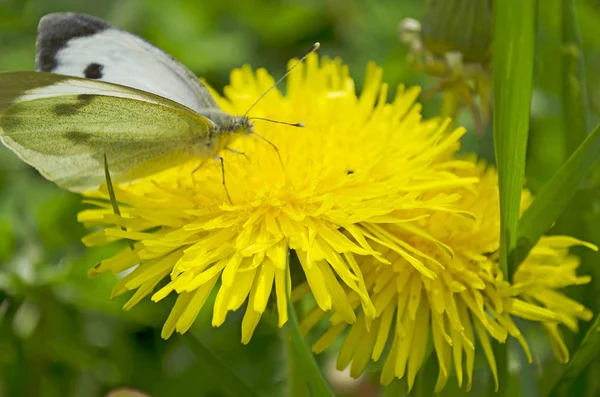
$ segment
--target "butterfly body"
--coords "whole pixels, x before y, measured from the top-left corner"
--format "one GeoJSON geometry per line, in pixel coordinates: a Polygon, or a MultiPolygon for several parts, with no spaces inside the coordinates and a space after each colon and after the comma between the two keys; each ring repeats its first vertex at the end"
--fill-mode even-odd
{"type": "Polygon", "coordinates": [[[69,190],[80,191],[95,188],[104,181],[103,157],[106,153],[114,180],[120,183],[141,178],[190,160],[215,157],[236,137],[254,132],[252,122],[246,117],[230,115],[222,111],[204,85],[186,68],[166,53],[137,37],[96,18],[79,14],[62,13],[46,15],[39,23],[36,62],[38,72],[16,72],[0,73],[0,138],[4,144],[48,179],[69,190]]]}

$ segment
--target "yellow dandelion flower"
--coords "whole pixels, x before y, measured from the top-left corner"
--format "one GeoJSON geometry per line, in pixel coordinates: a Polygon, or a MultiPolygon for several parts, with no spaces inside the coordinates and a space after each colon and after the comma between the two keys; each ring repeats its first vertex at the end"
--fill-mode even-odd
{"type": "MultiPolygon", "coordinates": [[[[558,326],[562,324],[576,332],[578,319],[590,320],[592,312],[559,291],[563,287],[589,282],[589,278],[575,275],[580,259],[568,255],[568,247],[579,244],[597,248],[572,238],[561,236],[543,237],[517,270],[512,285],[503,280],[495,253],[499,247],[499,211],[497,175],[494,169],[479,165],[470,169],[464,167],[457,175],[475,171],[480,180],[474,191],[463,189],[461,198],[457,205],[465,213],[437,212],[426,218],[407,223],[384,226],[389,236],[386,245],[373,245],[390,264],[386,264],[367,256],[356,258],[376,310],[376,318],[369,321],[359,308],[357,319],[346,334],[337,362],[338,369],[351,365],[351,376],[359,377],[370,360],[377,361],[383,356],[385,346],[391,346],[382,370],[381,382],[388,385],[394,377],[407,377],[409,389],[413,386],[416,375],[424,363],[428,341],[431,337],[440,367],[436,392],[445,386],[453,367],[460,387],[466,373],[468,389],[471,385],[477,339],[487,360],[497,386],[497,368],[489,337],[504,343],[509,335],[518,339],[531,362],[531,357],[527,343],[514,322],[513,317],[540,322],[548,332],[558,358],[562,361],[568,360],[568,353],[558,326]],[[416,253],[421,263],[417,266],[390,247],[389,241],[402,241],[416,253]],[[433,278],[424,268],[436,272],[433,278]]],[[[349,326],[334,313],[330,318],[331,325],[312,348],[318,354],[329,347],[349,326]]],[[[316,308],[301,323],[303,332],[309,332],[327,314],[316,308]]],[[[524,206],[532,200],[525,190],[521,199],[524,206]]]]}
{"type": "MultiPolygon", "coordinates": [[[[568,286],[586,284],[591,281],[591,276],[577,276],[576,270],[580,262],[579,258],[568,254],[568,248],[572,246],[582,244],[596,251],[596,247],[567,236],[545,236],[540,241],[531,251],[527,259],[519,267],[515,273],[513,284],[509,287],[510,295],[517,297],[525,302],[545,308],[553,312],[560,320],[555,322],[544,322],[543,326],[550,338],[555,355],[559,361],[564,363],[569,361],[569,353],[558,325],[563,324],[574,332],[578,332],[578,319],[588,321],[592,319],[593,313],[578,302],[556,290],[568,286]]],[[[519,306],[510,308],[511,313],[522,318],[528,318],[527,306],[523,312],[519,303],[519,306]]]]}
{"type": "MultiPolygon", "coordinates": [[[[353,255],[371,256],[385,262],[366,240],[367,231],[355,226],[367,220],[373,224],[408,221],[439,211],[449,210],[459,196],[443,193],[445,189],[473,184],[477,178],[459,176],[449,170],[453,161],[448,159],[464,130],[446,131],[447,122],[422,119],[419,105],[413,103],[420,90],[399,88],[392,103],[387,103],[388,87],[381,82],[382,70],[369,64],[362,92],[358,97],[347,67],[338,60],[320,59],[315,54],[288,76],[286,95],[278,91],[271,92],[253,109],[252,116],[304,122],[307,127],[296,129],[258,120],[255,130],[268,139],[278,150],[253,136],[237,139],[230,148],[247,156],[224,151],[225,181],[233,203],[227,202],[219,163],[205,164],[196,173],[197,162],[183,165],[127,186],[115,187],[116,196],[121,203],[121,216],[115,216],[106,201],[106,190],[88,193],[89,202],[98,207],[81,212],[78,219],[88,227],[103,227],[84,238],[86,245],[97,245],[120,239],[135,240],[134,250],[128,248],[97,265],[91,273],[132,271],[117,282],[113,295],[136,290],[124,308],[128,309],[150,294],[156,302],[173,293],[179,296],[163,328],[162,337],[187,331],[214,289],[218,290],[214,304],[212,325],[221,326],[229,313],[248,303],[242,323],[242,342],[249,341],[274,289],[280,326],[287,321],[286,261],[288,249],[295,250],[309,288],[322,311],[334,310],[344,322],[353,323],[356,319],[352,299],[357,298],[367,319],[375,317],[375,309],[353,255]],[[156,287],[165,277],[168,282],[155,292],[156,287]]],[[[258,96],[274,83],[265,70],[254,72],[247,66],[232,72],[230,85],[224,89],[225,97],[215,96],[223,110],[233,114],[242,114],[258,96]]]]}

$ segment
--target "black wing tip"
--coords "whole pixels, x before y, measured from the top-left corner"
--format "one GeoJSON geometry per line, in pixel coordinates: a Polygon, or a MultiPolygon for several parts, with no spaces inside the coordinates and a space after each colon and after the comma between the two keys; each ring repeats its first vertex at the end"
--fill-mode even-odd
{"type": "Polygon", "coordinates": [[[85,26],[93,28],[97,31],[104,30],[112,26],[109,23],[97,17],[88,14],[69,12],[58,12],[56,13],[50,13],[43,16],[38,25],[38,32],[49,29],[56,30],[64,30],[65,27],[72,27],[85,26]]]}
{"type": "Polygon", "coordinates": [[[38,71],[52,72],[57,66],[56,55],[69,41],[75,38],[90,36],[111,28],[113,26],[100,19],[90,15],[67,12],[68,13],[53,13],[43,16],[40,20],[38,27],[37,42],[36,67],[38,71]]]}

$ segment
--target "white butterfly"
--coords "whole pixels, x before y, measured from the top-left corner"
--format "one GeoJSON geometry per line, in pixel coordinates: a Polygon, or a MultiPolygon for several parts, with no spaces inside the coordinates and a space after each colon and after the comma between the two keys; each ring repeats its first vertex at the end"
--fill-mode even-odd
{"type": "Polygon", "coordinates": [[[214,157],[237,136],[253,133],[253,124],[249,118],[223,113],[204,85],[184,66],[167,54],[142,39],[91,16],[71,13],[48,14],[41,19],[38,30],[36,65],[39,72],[14,72],[0,73],[0,138],[4,144],[48,179],[69,190],[78,192],[98,187],[105,179],[102,156],[107,155],[114,181],[121,182],[135,180],[192,159],[214,157]]]}

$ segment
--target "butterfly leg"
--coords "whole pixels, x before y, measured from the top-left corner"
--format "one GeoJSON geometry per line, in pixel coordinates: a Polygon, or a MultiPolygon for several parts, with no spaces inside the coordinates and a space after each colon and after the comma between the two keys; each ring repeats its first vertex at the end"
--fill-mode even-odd
{"type": "Polygon", "coordinates": [[[225,177],[224,160],[222,156],[217,155],[216,157],[220,162],[221,163],[222,179],[223,186],[230,204],[233,204],[226,185],[225,177]]]}
{"type": "MultiPolygon", "coordinates": [[[[114,214],[121,217],[120,209],[119,209],[117,201],[109,171],[107,156],[104,152],[104,167],[106,183],[108,192],[113,209],[114,214]]],[[[127,240],[131,249],[134,250],[134,246],[132,240],[127,240]]],[[[128,231],[124,226],[120,226],[123,231],[128,231]]]]}
{"type": "Polygon", "coordinates": [[[250,158],[243,152],[238,151],[234,149],[227,147],[226,146],[226,150],[227,150],[233,153],[237,154],[242,155],[248,160],[250,160],[250,158]]]}
{"type": "Polygon", "coordinates": [[[203,166],[206,161],[207,160],[202,160],[197,167],[195,167],[191,173],[192,183],[195,189],[196,185],[196,180],[194,177],[194,173],[195,173],[203,166]]]}
{"type": "MultiPolygon", "coordinates": [[[[225,178],[224,160],[222,156],[217,155],[214,159],[219,160],[221,165],[222,181],[226,194],[230,204],[233,204],[231,199],[226,185],[225,178]]],[[[206,160],[203,160],[192,172],[192,179],[195,185],[195,179],[193,179],[193,174],[199,170],[204,164],[206,160]]]]}
{"type": "Polygon", "coordinates": [[[198,166],[192,171],[192,175],[196,172],[203,166],[206,161],[207,160],[202,160],[198,166]]]}
{"type": "Polygon", "coordinates": [[[286,170],[285,169],[281,155],[279,150],[276,146],[276,145],[263,136],[255,132],[251,133],[264,141],[273,147],[276,152],[280,163],[282,167],[282,169],[286,170]]]}

